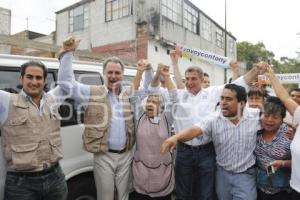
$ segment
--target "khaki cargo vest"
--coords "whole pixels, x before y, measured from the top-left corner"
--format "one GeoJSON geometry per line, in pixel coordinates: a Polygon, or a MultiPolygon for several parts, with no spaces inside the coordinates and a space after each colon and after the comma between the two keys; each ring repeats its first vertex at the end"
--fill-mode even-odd
{"type": "MultiPolygon", "coordinates": [[[[86,110],[84,119],[85,129],[83,135],[83,141],[84,149],[89,152],[93,153],[106,152],[108,151],[108,139],[111,121],[112,116],[112,112],[107,90],[104,86],[90,86],[90,95],[89,104],[86,110]]],[[[133,116],[129,99],[127,92],[124,92],[120,100],[123,104],[123,108],[125,123],[127,130],[127,142],[126,147],[128,150],[131,149],[135,141],[133,116]]]]}
{"type": "Polygon", "coordinates": [[[54,101],[50,95],[46,95],[46,102],[41,117],[38,109],[26,99],[26,97],[20,94],[11,94],[8,117],[1,129],[2,135],[2,143],[4,151],[4,156],[7,161],[8,167],[8,171],[39,171],[55,164],[63,157],[62,149],[62,145],[60,133],[60,117],[58,112],[58,108],[54,105],[54,101]]]}

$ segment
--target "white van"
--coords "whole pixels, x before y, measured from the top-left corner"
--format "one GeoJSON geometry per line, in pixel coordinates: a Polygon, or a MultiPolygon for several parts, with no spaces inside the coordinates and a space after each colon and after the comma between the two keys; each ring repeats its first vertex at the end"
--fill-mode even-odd
{"type": "MultiPolygon", "coordinates": [[[[64,153],[64,157],[60,162],[63,170],[66,176],[69,191],[68,200],[74,200],[87,199],[91,200],[96,199],[96,193],[93,175],[93,159],[91,154],[83,150],[82,145],[82,140],[83,126],[80,122],[82,116],[75,111],[72,99],[67,99],[64,104],[60,108],[60,113],[64,119],[61,122],[61,131],[64,153]]],[[[47,86],[47,90],[55,87],[59,65],[58,59],[23,56],[8,55],[0,54],[0,89],[16,93],[20,91],[19,79],[20,73],[20,65],[30,60],[42,61],[48,69],[47,86]]],[[[82,61],[73,61],[73,67],[76,80],[85,84],[94,85],[103,84],[102,69],[102,64],[98,63],[82,61]]],[[[0,200],[2,200],[3,196],[5,177],[5,163],[2,152],[2,148],[0,148],[0,200]]],[[[137,71],[133,68],[126,67],[124,73],[124,80],[130,83],[137,71]]],[[[0,136],[0,143],[1,141],[1,134],[0,136]]]]}

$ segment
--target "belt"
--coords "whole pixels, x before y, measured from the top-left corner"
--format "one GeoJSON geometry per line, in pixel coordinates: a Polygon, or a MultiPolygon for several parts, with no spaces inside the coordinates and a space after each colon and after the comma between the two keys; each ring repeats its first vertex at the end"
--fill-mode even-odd
{"type": "Polygon", "coordinates": [[[126,152],[126,146],[124,149],[120,150],[109,149],[108,152],[113,153],[121,154],[125,152],[126,152]]]}
{"type": "Polygon", "coordinates": [[[56,164],[46,169],[41,171],[31,172],[24,172],[10,171],[6,172],[11,175],[22,176],[34,177],[47,175],[47,174],[51,173],[56,170],[59,166],[59,165],[57,162],[56,164]]]}
{"type": "Polygon", "coordinates": [[[196,150],[200,150],[205,149],[214,145],[213,144],[212,142],[202,145],[196,145],[198,146],[189,145],[181,142],[177,144],[179,145],[179,146],[186,149],[196,150]]]}

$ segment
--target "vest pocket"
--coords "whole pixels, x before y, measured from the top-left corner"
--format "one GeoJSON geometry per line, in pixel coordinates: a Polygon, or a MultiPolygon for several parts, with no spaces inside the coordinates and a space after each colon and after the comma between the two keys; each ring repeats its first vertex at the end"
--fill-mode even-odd
{"type": "Polygon", "coordinates": [[[20,117],[16,117],[10,120],[9,125],[12,126],[17,126],[24,125],[26,123],[27,119],[27,117],[25,116],[18,116],[20,117]]]}
{"type": "Polygon", "coordinates": [[[13,145],[11,146],[12,152],[12,165],[15,170],[30,170],[34,169],[39,166],[38,165],[37,154],[37,148],[38,150],[39,143],[33,143],[29,144],[25,144],[13,145]]]}
{"type": "Polygon", "coordinates": [[[103,145],[104,140],[103,142],[104,133],[105,129],[104,128],[102,129],[98,129],[98,131],[85,131],[83,135],[83,140],[85,149],[89,152],[94,153],[102,152],[101,151],[101,145],[103,145]]]}
{"type": "Polygon", "coordinates": [[[28,121],[28,117],[24,115],[20,115],[22,116],[16,116],[12,117],[8,123],[9,127],[9,128],[14,131],[11,131],[12,136],[13,135],[19,136],[23,135],[22,136],[26,134],[27,136],[28,132],[27,126],[28,121]]]}
{"type": "Polygon", "coordinates": [[[60,137],[54,137],[49,139],[50,144],[52,153],[51,156],[51,162],[54,163],[63,158],[62,148],[62,144],[60,136],[58,135],[60,137]]]}

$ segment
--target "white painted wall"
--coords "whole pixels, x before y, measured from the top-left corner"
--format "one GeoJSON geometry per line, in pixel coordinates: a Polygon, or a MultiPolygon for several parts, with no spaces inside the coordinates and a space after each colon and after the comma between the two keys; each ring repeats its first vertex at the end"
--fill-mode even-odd
{"type": "MultiPolygon", "coordinates": [[[[0,7],[0,34],[10,35],[11,33],[11,11],[7,9],[3,8],[0,7]]],[[[0,44],[0,53],[6,54],[10,54],[11,48],[9,45],[6,45],[0,44]]]]}
{"type": "MultiPolygon", "coordinates": [[[[216,24],[212,23],[211,25],[212,29],[211,34],[211,41],[205,39],[199,35],[192,32],[186,29],[182,26],[164,17],[162,17],[160,28],[160,38],[162,38],[167,41],[170,41],[175,43],[184,44],[191,47],[198,48],[211,52],[221,55],[224,55],[225,53],[224,49],[220,48],[216,45],[216,31],[218,28],[216,24]]],[[[236,58],[236,51],[234,51],[234,54],[230,54],[231,59],[232,58],[236,58]]],[[[232,40],[229,35],[227,35],[227,40],[229,41],[233,41],[232,40]]]]}
{"type": "Polygon", "coordinates": [[[84,49],[88,49],[91,47],[95,47],[113,43],[122,42],[136,39],[136,27],[135,22],[136,18],[135,15],[132,15],[108,22],[105,22],[105,1],[101,0],[96,0],[89,3],[89,24],[88,28],[82,31],[78,31],[71,33],[68,32],[68,11],[65,11],[56,15],[57,23],[57,44],[61,44],[63,40],[67,37],[71,35],[81,38],[81,42],[79,48],[84,49]]]}

